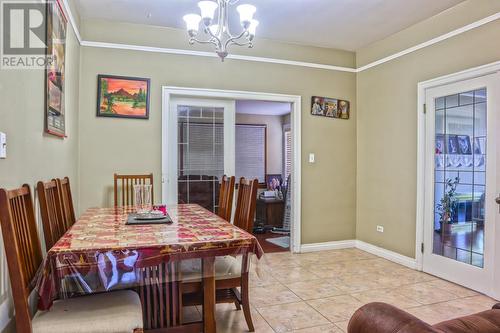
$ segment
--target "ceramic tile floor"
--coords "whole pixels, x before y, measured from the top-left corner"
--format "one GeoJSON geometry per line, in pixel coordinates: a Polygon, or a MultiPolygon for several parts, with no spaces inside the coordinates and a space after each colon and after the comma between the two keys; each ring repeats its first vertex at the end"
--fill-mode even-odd
{"type": "MultiPolygon", "coordinates": [[[[250,273],[250,296],[254,326],[257,333],[291,332],[310,333],[337,333],[346,332],[348,322],[354,311],[364,304],[375,301],[387,302],[403,309],[431,324],[457,317],[489,309],[497,302],[493,299],[427,274],[415,271],[357,249],[346,249],[300,254],[291,254],[287,252],[266,254],[264,259],[256,265],[252,263],[252,269],[250,273]]],[[[217,331],[224,333],[248,332],[242,311],[236,311],[233,304],[218,304],[217,309],[217,331]]],[[[192,307],[186,310],[185,317],[194,320],[200,320],[201,308],[192,307]]]]}

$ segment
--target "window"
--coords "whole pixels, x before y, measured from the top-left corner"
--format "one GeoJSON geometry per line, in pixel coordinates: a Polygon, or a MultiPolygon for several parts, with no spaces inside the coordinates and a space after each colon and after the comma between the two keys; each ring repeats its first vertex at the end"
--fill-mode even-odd
{"type": "Polygon", "coordinates": [[[284,162],[283,166],[284,170],[284,181],[286,181],[291,173],[292,171],[292,139],[291,130],[289,126],[284,127],[284,147],[283,145],[284,151],[284,162]]]}
{"type": "Polygon", "coordinates": [[[258,179],[259,183],[265,183],[266,165],[266,125],[236,125],[236,146],[235,144],[236,150],[235,154],[236,158],[236,179],[243,177],[250,179],[258,179]]]}

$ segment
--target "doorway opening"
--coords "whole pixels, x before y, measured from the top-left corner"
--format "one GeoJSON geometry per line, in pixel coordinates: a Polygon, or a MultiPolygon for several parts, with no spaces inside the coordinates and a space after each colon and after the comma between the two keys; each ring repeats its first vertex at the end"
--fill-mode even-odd
{"type": "MultiPolygon", "coordinates": [[[[162,154],[162,186],[163,202],[167,204],[188,203],[196,203],[216,213],[218,208],[219,183],[223,175],[235,176],[238,184],[238,178],[257,179],[259,184],[253,232],[259,240],[265,252],[300,251],[300,96],[245,92],[169,87],[163,87],[162,154]]],[[[238,198],[236,188],[234,198],[238,198]]]]}
{"type": "Polygon", "coordinates": [[[257,100],[236,100],[235,147],[236,145],[235,162],[236,179],[243,177],[251,179],[258,179],[259,185],[253,232],[266,253],[290,251],[291,206],[290,194],[292,189],[288,186],[291,181],[291,171],[293,166],[292,149],[291,112],[292,103],[284,102],[257,100]]]}

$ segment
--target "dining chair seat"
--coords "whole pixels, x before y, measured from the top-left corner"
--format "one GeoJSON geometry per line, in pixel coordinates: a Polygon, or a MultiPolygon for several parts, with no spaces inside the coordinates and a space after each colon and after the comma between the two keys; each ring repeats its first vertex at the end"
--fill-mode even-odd
{"type": "MultiPolygon", "coordinates": [[[[232,256],[225,256],[221,257],[216,257],[214,265],[215,267],[215,280],[222,280],[226,279],[237,278],[241,276],[241,258],[236,258],[232,256]]],[[[191,259],[189,260],[184,260],[181,262],[180,269],[182,274],[182,278],[183,282],[197,282],[201,281],[202,276],[201,271],[201,259],[191,259]]]]}
{"type": "Polygon", "coordinates": [[[38,311],[35,315],[32,321],[33,333],[65,333],[69,332],[76,333],[129,333],[140,330],[143,326],[142,310],[140,298],[135,292],[127,290],[107,293],[97,294],[60,300],[55,301],[52,307],[47,311],[38,311]]]}

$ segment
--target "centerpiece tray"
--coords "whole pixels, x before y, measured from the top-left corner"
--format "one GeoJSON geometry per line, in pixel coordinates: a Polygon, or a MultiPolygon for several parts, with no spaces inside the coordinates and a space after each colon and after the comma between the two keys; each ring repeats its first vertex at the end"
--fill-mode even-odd
{"type": "Polygon", "coordinates": [[[132,213],[128,215],[126,225],[131,225],[154,224],[169,224],[173,223],[173,222],[169,215],[151,214],[142,214],[132,213]]]}

